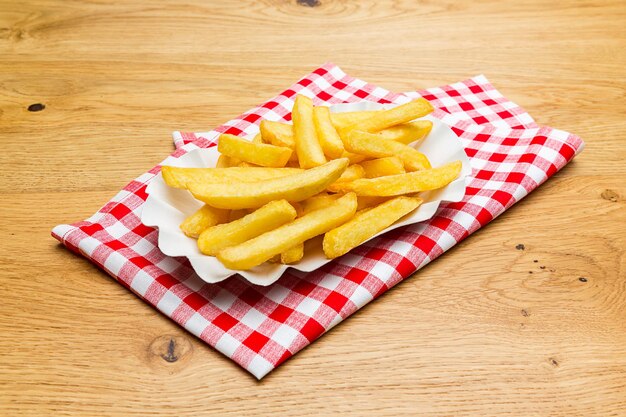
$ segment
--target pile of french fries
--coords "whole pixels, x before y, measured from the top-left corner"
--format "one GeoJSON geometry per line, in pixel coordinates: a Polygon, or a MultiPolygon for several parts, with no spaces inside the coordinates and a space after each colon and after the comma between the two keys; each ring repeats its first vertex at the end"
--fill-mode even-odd
{"type": "Polygon", "coordinates": [[[432,112],[433,108],[427,100],[419,99],[389,110],[331,113],[328,107],[314,106],[310,98],[298,94],[292,112],[292,124],[263,120],[260,125],[260,133],[251,141],[227,134],[221,135],[218,142],[219,159],[215,168],[185,168],[162,166],[162,176],[169,186],[188,190],[205,205],[179,225],[186,235],[195,239],[202,254],[217,257],[228,269],[247,270],[268,261],[289,264],[297,263],[304,255],[304,242],[323,234],[323,251],[328,258],[338,258],[414,210],[422,203],[418,193],[444,187],[459,176],[462,162],[457,161],[432,169],[429,158],[408,144],[424,139],[432,129],[432,122],[418,119],[432,112]]]}

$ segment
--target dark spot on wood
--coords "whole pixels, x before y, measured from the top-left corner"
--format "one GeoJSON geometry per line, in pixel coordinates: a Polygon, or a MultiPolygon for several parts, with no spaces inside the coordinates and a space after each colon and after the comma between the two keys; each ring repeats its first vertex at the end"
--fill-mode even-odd
{"type": "Polygon", "coordinates": [[[36,103],[28,106],[28,111],[32,112],[36,112],[41,111],[45,109],[45,105],[41,103],[36,103]]]}
{"type": "Polygon", "coordinates": [[[297,4],[307,7],[316,7],[321,5],[321,2],[318,0],[297,0],[297,4]]]}
{"type": "Polygon", "coordinates": [[[20,28],[16,27],[10,28],[0,28],[0,38],[5,38],[11,41],[18,42],[22,40],[26,37],[26,32],[20,28]]]}
{"type": "Polygon", "coordinates": [[[538,263],[538,260],[534,259],[536,260],[533,260],[534,263],[538,263]]]}
{"type": "Polygon", "coordinates": [[[610,189],[606,189],[601,193],[601,197],[606,200],[609,201],[613,202],[617,202],[619,198],[619,195],[614,191],[610,189]]]}
{"type": "Polygon", "coordinates": [[[533,271],[528,271],[529,274],[533,274],[533,271]]]}
{"type": "Polygon", "coordinates": [[[185,367],[189,363],[192,356],[193,347],[188,338],[183,336],[175,335],[163,335],[154,339],[150,344],[148,348],[149,359],[149,363],[159,369],[166,367],[170,371],[179,370],[185,367]]]}
{"type": "Polygon", "coordinates": [[[525,245],[523,244],[519,244],[514,247],[518,250],[525,250],[525,245]]]}
{"type": "Polygon", "coordinates": [[[555,269],[551,269],[548,271],[552,272],[555,272],[555,269]]]}
{"type": "Polygon", "coordinates": [[[583,277],[580,277],[578,278],[580,282],[586,282],[588,281],[587,278],[583,277]]]}
{"type": "Polygon", "coordinates": [[[544,269],[547,267],[543,266],[540,266],[540,269],[544,269]]]}
{"type": "Polygon", "coordinates": [[[521,312],[522,316],[527,317],[531,316],[530,315],[530,314],[526,309],[522,309],[521,312]]]}
{"type": "Polygon", "coordinates": [[[559,362],[557,360],[553,358],[549,358],[549,361],[552,366],[557,367],[559,366],[559,362]]]}
{"type": "Polygon", "coordinates": [[[176,347],[176,343],[174,339],[170,339],[167,352],[166,354],[162,354],[161,357],[166,361],[170,363],[175,362],[179,359],[175,352],[176,347]]]}

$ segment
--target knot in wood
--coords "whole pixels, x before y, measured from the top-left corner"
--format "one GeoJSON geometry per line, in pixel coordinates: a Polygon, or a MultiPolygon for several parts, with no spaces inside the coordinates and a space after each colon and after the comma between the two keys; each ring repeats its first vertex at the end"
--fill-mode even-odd
{"type": "Polygon", "coordinates": [[[168,335],[164,335],[156,338],[149,346],[149,352],[151,356],[156,357],[167,363],[173,363],[178,362],[190,355],[192,350],[191,344],[187,338],[180,336],[168,335]]]}

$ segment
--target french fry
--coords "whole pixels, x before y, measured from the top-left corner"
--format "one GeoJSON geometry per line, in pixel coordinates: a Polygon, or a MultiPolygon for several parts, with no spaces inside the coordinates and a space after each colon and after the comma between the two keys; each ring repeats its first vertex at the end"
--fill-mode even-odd
{"type": "Polygon", "coordinates": [[[295,149],[295,142],[292,125],[275,121],[263,120],[260,124],[260,132],[265,143],[269,143],[278,146],[287,147],[291,149],[295,149]]]}
{"type": "Polygon", "coordinates": [[[248,162],[243,161],[238,164],[237,167],[249,167],[247,168],[261,167],[258,165],[252,164],[248,162]]]}
{"type": "Polygon", "coordinates": [[[304,245],[305,244],[301,243],[297,245],[280,254],[280,263],[285,264],[293,264],[299,262],[303,258],[304,254],[304,245]]]}
{"type": "Polygon", "coordinates": [[[344,151],[343,143],[331,121],[329,107],[317,106],[313,110],[313,116],[317,137],[324,153],[329,159],[335,159],[341,157],[344,151]]]}
{"type": "MultiPolygon", "coordinates": [[[[293,151],[289,161],[298,161],[297,154],[295,151],[295,140],[293,134],[293,127],[292,125],[280,122],[263,120],[260,125],[261,135],[265,143],[269,143],[276,146],[291,148],[293,151]]],[[[293,166],[299,167],[299,163],[293,166]]]]}
{"type": "Polygon", "coordinates": [[[217,254],[217,258],[228,268],[236,270],[244,270],[252,268],[270,259],[275,255],[285,252],[295,246],[324,233],[344,223],[354,216],[357,204],[356,196],[352,192],[338,199],[330,206],[314,211],[275,229],[238,245],[229,247],[222,250],[217,254]]]}
{"type": "Polygon", "coordinates": [[[337,181],[352,181],[364,177],[365,172],[362,166],[357,164],[348,166],[348,167],[339,178],[337,181]]]}
{"type": "Polygon", "coordinates": [[[358,130],[371,133],[380,131],[387,128],[400,124],[405,123],[424,116],[432,112],[433,108],[431,104],[423,98],[418,99],[410,102],[390,109],[377,112],[367,119],[360,121],[339,129],[339,134],[343,141],[351,130],[358,130]]]}
{"type": "Polygon", "coordinates": [[[291,221],[296,218],[296,210],[285,200],[277,200],[267,204],[255,211],[239,219],[229,223],[216,225],[205,230],[201,233],[198,239],[198,247],[203,254],[214,256],[221,250],[228,247],[237,245],[276,228],[291,221]]]}
{"type": "Polygon", "coordinates": [[[311,197],[307,199],[302,202],[302,215],[306,214],[318,209],[326,207],[330,205],[339,198],[342,197],[342,194],[329,194],[323,193],[311,197]]]}
{"type": "Polygon", "coordinates": [[[218,158],[216,165],[216,168],[226,168],[236,166],[241,162],[237,160],[229,157],[225,155],[220,155],[218,158]]]}
{"type": "Polygon", "coordinates": [[[361,165],[364,170],[364,176],[367,178],[373,178],[383,176],[400,174],[405,172],[404,166],[402,160],[395,156],[391,156],[362,162],[361,165]]]}
{"type": "Polygon", "coordinates": [[[348,158],[350,162],[350,164],[357,164],[365,160],[370,159],[367,156],[348,152],[344,152],[342,155],[342,158],[348,158]]]}
{"type": "Polygon", "coordinates": [[[168,186],[176,188],[187,188],[186,184],[190,182],[207,183],[211,183],[220,182],[224,183],[239,182],[250,182],[272,178],[282,177],[304,172],[301,168],[266,168],[262,167],[254,168],[247,167],[211,168],[187,168],[168,166],[162,166],[162,175],[164,180],[168,186]]]}
{"type": "Polygon", "coordinates": [[[411,171],[416,171],[431,168],[430,163],[424,154],[409,146],[393,141],[381,140],[378,135],[355,130],[350,133],[344,143],[348,151],[376,158],[392,156],[396,156],[401,159],[406,170],[411,171]]]}
{"type": "Polygon", "coordinates": [[[212,226],[228,221],[229,212],[228,210],[218,209],[205,205],[188,217],[181,223],[180,228],[187,237],[197,238],[206,229],[212,226]]]}
{"type": "Polygon", "coordinates": [[[236,158],[244,162],[267,167],[284,167],[290,158],[293,151],[289,148],[274,146],[275,145],[253,143],[230,134],[221,134],[218,143],[218,151],[223,154],[232,158],[236,158]]]}
{"type": "Polygon", "coordinates": [[[228,222],[231,222],[240,219],[245,216],[249,214],[249,210],[240,209],[242,210],[231,210],[229,211],[228,222]]]}
{"type": "Polygon", "coordinates": [[[396,175],[380,177],[369,179],[364,178],[355,180],[351,182],[343,182],[335,183],[328,187],[329,190],[335,192],[354,192],[359,196],[395,196],[432,190],[444,187],[458,177],[462,167],[461,161],[455,161],[436,168],[396,175]]]}
{"type": "Polygon", "coordinates": [[[429,134],[434,124],[429,120],[418,120],[413,122],[397,125],[380,131],[376,134],[387,140],[391,140],[402,143],[406,145],[424,138],[429,134]]]}
{"type": "Polygon", "coordinates": [[[330,114],[331,120],[335,128],[338,130],[365,120],[371,117],[379,111],[355,111],[351,112],[344,112],[332,113],[330,114]]]}
{"type": "MultiPolygon", "coordinates": [[[[225,155],[220,155],[217,159],[217,163],[215,164],[215,168],[227,168],[231,166],[232,166],[230,162],[230,158],[225,155]]],[[[165,174],[164,173],[163,178],[165,178],[165,174]]]]}
{"type": "Polygon", "coordinates": [[[415,209],[422,203],[422,199],[400,196],[383,203],[374,208],[366,209],[362,212],[357,213],[352,219],[338,227],[326,233],[323,240],[323,250],[326,256],[331,259],[341,256],[348,252],[352,249],[388,227],[399,219],[415,209]]]}
{"type": "Polygon", "coordinates": [[[357,196],[357,210],[360,211],[364,209],[373,207],[383,203],[391,198],[390,197],[368,196],[357,196]]]}
{"type": "MultiPolygon", "coordinates": [[[[229,209],[255,208],[266,204],[273,200],[282,199],[296,202],[304,200],[324,190],[339,177],[347,167],[349,161],[343,158],[331,161],[321,166],[296,174],[280,178],[276,178],[244,183],[203,183],[193,182],[187,183],[189,189],[195,198],[214,207],[229,209]]],[[[262,168],[249,168],[255,170],[262,168]]]]}
{"type": "Polygon", "coordinates": [[[316,134],[313,118],[313,105],[311,99],[305,96],[297,95],[295,101],[292,112],[293,128],[296,151],[301,168],[311,168],[322,165],[327,161],[316,134]]]}
{"type": "Polygon", "coordinates": [[[290,202],[290,203],[294,208],[296,211],[298,217],[302,215],[303,213],[303,207],[301,203],[299,202],[290,202]]]}
{"type": "Polygon", "coordinates": [[[280,263],[281,261],[281,256],[282,255],[279,254],[275,255],[266,262],[275,263],[280,263]]]}
{"type": "Polygon", "coordinates": [[[263,144],[264,143],[263,138],[261,134],[262,133],[257,133],[252,140],[252,143],[261,144],[263,144]]]}

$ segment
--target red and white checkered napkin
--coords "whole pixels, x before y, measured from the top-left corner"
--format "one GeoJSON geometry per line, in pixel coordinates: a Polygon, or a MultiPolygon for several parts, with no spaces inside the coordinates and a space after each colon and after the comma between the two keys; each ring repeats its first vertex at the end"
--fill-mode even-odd
{"type": "Polygon", "coordinates": [[[263,376],[347,317],[499,215],[568,163],[583,146],[581,138],[559,130],[537,126],[528,114],[504,97],[482,76],[444,87],[402,94],[396,94],[351,77],[332,64],[326,64],[311,73],[278,96],[210,132],[196,134],[174,132],[177,149],[173,155],[180,156],[193,149],[211,146],[220,133],[251,135],[256,133],[261,119],[288,120],[295,95],[300,93],[313,97],[316,104],[331,104],[364,100],[399,103],[421,96],[431,101],[437,109],[434,115],[450,125],[465,147],[473,168],[464,200],[458,203],[444,204],[432,220],[392,231],[363,245],[314,272],[303,273],[289,269],[274,285],[259,288],[236,276],[217,284],[206,284],[196,276],[186,259],[167,257],[157,249],[157,230],[142,225],[139,218],[146,195],[146,184],[160,170],[158,166],[134,180],[93,216],[85,221],[56,227],[51,234],[70,249],[88,258],[154,307],[259,378],[263,376]]]}

